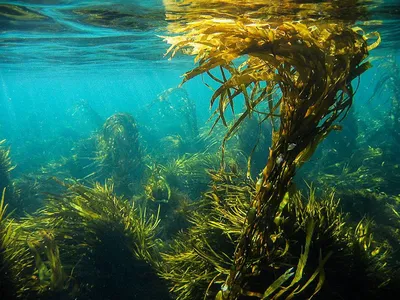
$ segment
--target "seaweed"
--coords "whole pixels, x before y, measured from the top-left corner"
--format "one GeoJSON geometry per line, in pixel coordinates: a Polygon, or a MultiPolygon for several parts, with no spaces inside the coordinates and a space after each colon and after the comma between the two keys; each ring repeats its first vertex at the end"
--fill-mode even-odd
{"type": "Polygon", "coordinates": [[[5,144],[5,140],[1,140],[0,143],[0,188],[2,191],[6,188],[10,190],[7,191],[7,197],[10,197],[10,192],[12,195],[12,185],[9,173],[16,167],[12,164],[10,156],[10,149],[6,149],[3,145],[5,144]]]}
{"type": "Polygon", "coordinates": [[[5,189],[3,189],[0,204],[0,295],[2,299],[8,299],[15,298],[17,291],[12,273],[11,271],[14,261],[8,257],[7,249],[11,241],[12,236],[11,225],[6,223],[7,221],[5,217],[7,206],[4,202],[5,202],[5,189]]]}
{"type": "Polygon", "coordinates": [[[198,147],[202,145],[198,139],[199,131],[197,123],[196,110],[195,102],[190,98],[186,90],[181,87],[167,89],[161,93],[153,100],[152,100],[139,111],[136,118],[140,124],[140,128],[144,141],[146,142],[149,153],[160,163],[166,164],[173,159],[186,153],[192,153],[198,151],[198,147]]]}
{"type": "MultiPolygon", "coordinates": [[[[308,196],[304,197],[300,192],[292,191],[286,195],[273,222],[277,225],[278,230],[269,236],[269,243],[276,246],[268,253],[269,265],[264,267],[253,266],[252,275],[248,277],[248,284],[258,288],[260,292],[242,290],[242,297],[262,299],[276,299],[296,296],[307,297],[316,297],[322,299],[352,299],[345,293],[356,285],[361,289],[364,284],[369,283],[369,288],[362,291],[365,297],[376,296],[387,287],[394,273],[387,265],[389,258],[389,248],[382,242],[376,242],[372,235],[371,221],[364,219],[354,225],[347,222],[348,216],[341,211],[339,203],[333,192],[326,192],[318,198],[315,189],[310,188],[308,196]]],[[[220,171],[210,171],[213,181],[211,188],[205,194],[190,218],[192,225],[186,232],[180,234],[171,245],[171,249],[163,255],[166,266],[160,274],[171,283],[171,292],[179,299],[225,299],[229,290],[226,281],[231,271],[233,256],[241,237],[245,224],[255,218],[255,210],[251,208],[251,199],[256,197],[256,182],[244,182],[243,176],[220,171]]]]}
{"type": "MultiPolygon", "coordinates": [[[[360,28],[351,28],[342,24],[312,22],[288,22],[282,21],[275,24],[245,17],[239,18],[222,18],[206,19],[199,15],[197,20],[187,23],[178,23],[177,27],[171,26],[171,31],[177,35],[164,38],[171,45],[167,52],[172,58],[179,50],[194,56],[198,66],[184,74],[183,83],[199,75],[208,75],[218,86],[210,100],[210,106],[216,105],[216,123],[220,121],[228,127],[225,114],[228,109],[234,110],[234,106],[240,95],[244,100],[244,108],[242,113],[229,128],[223,140],[222,151],[224,155],[226,141],[235,133],[244,120],[256,112],[264,115],[264,120],[270,120],[272,127],[272,144],[270,148],[268,161],[258,181],[256,192],[249,209],[249,213],[236,249],[230,274],[223,286],[223,299],[236,299],[242,296],[249,297],[263,294],[269,285],[259,286],[260,274],[270,271],[271,259],[270,255],[282,246],[283,240],[274,240],[270,238],[279,234],[279,226],[274,222],[297,169],[312,156],[319,143],[333,130],[339,129],[335,121],[346,116],[352,103],[354,92],[351,82],[371,67],[370,62],[364,62],[368,55],[368,51],[380,44],[380,38],[378,33],[365,34],[360,28]],[[257,110],[261,103],[266,104],[267,109],[257,110]],[[367,40],[376,37],[376,41],[368,45],[367,40]]],[[[300,260],[290,287],[295,291],[303,289],[299,283],[306,260],[306,250],[300,260]]],[[[308,236],[312,237],[313,227],[309,224],[308,236]]]]}
{"type": "Polygon", "coordinates": [[[162,281],[157,277],[156,272],[161,266],[161,259],[158,252],[159,242],[155,237],[159,220],[157,215],[148,215],[145,209],[133,206],[128,201],[114,195],[113,186],[96,184],[92,188],[75,182],[70,183],[62,183],[68,190],[60,195],[49,195],[45,207],[33,216],[27,217],[20,225],[22,230],[20,243],[30,254],[30,267],[20,270],[24,276],[20,276],[24,283],[23,297],[45,299],[61,297],[74,298],[78,296],[93,299],[125,298],[135,294],[139,297],[146,298],[169,297],[162,281]]]}
{"type": "Polygon", "coordinates": [[[186,154],[173,160],[169,163],[162,167],[164,175],[169,184],[173,187],[188,194],[192,199],[198,199],[205,190],[207,190],[210,179],[206,170],[217,168],[219,164],[219,157],[217,154],[207,153],[196,153],[194,154],[186,154]]]}
{"type": "Polygon", "coordinates": [[[108,118],[104,124],[101,132],[98,136],[96,149],[97,149],[95,160],[99,168],[96,172],[95,178],[100,181],[109,178],[116,184],[115,188],[118,193],[130,195],[137,189],[144,170],[143,156],[139,138],[139,133],[135,121],[131,115],[126,113],[118,113],[108,118]]]}
{"type": "Polygon", "coordinates": [[[21,234],[20,225],[10,217],[7,213],[8,204],[5,204],[5,199],[6,191],[4,188],[0,201],[0,297],[3,299],[14,299],[23,294],[26,287],[25,282],[25,275],[28,275],[24,271],[29,269],[32,264],[28,250],[20,244],[21,234]]]}
{"type": "Polygon", "coordinates": [[[15,168],[15,166],[12,162],[10,156],[10,149],[5,147],[4,145],[6,141],[4,140],[0,140],[0,189],[1,191],[5,190],[5,198],[10,210],[18,214],[22,213],[24,209],[24,204],[19,194],[19,191],[15,184],[14,180],[11,179],[10,174],[15,168]]]}

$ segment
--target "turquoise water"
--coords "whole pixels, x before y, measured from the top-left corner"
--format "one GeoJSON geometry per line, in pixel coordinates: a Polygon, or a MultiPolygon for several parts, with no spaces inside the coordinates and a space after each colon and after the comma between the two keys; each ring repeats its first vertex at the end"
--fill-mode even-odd
{"type": "MultiPolygon", "coordinates": [[[[193,57],[182,54],[170,59],[164,55],[169,47],[162,37],[169,34],[168,26],[173,23],[169,17],[177,13],[168,9],[161,0],[103,1],[5,1],[0,3],[0,141],[5,140],[14,168],[10,173],[10,183],[0,183],[17,194],[23,204],[9,203],[17,222],[45,206],[47,195],[60,194],[66,191],[51,179],[56,176],[60,181],[72,179],[91,187],[95,181],[103,184],[111,178],[124,178],[115,184],[115,193],[133,203],[149,202],[149,214],[157,215],[156,205],[162,205],[161,220],[161,233],[155,236],[168,244],[179,230],[185,230],[190,226],[186,218],[180,218],[177,207],[167,208],[168,201],[198,203],[204,193],[217,190],[208,177],[206,168],[219,168],[221,143],[227,128],[218,125],[212,134],[208,134],[213,122],[208,120],[213,111],[209,104],[213,91],[204,84],[204,78],[199,76],[181,86],[182,75],[194,66],[193,57]],[[120,122],[132,130],[130,135],[118,137],[118,142],[126,147],[111,167],[105,150],[101,148],[102,137],[107,135],[107,123],[120,122]],[[198,154],[203,160],[193,167],[189,158],[197,159],[198,154]],[[130,150],[134,142],[140,144],[140,150],[130,150]],[[187,164],[179,170],[179,159],[187,164]],[[165,175],[175,171],[176,179],[165,175]],[[134,122],[126,121],[129,115],[133,117],[134,122]]],[[[375,228],[393,254],[390,261],[393,274],[400,277],[399,268],[399,222],[395,223],[400,204],[400,157],[399,152],[400,134],[396,126],[400,124],[400,72],[400,5],[397,0],[386,1],[352,1],[350,10],[346,1],[337,1],[336,16],[317,9],[311,15],[333,21],[358,18],[354,25],[362,27],[365,32],[378,31],[382,39],[380,46],[371,52],[372,68],[352,83],[357,90],[351,111],[341,123],[343,129],[330,135],[320,146],[313,157],[296,175],[296,185],[305,190],[311,181],[320,189],[333,188],[343,201],[343,211],[349,214],[349,224],[354,227],[365,215],[375,220],[375,228]]],[[[165,287],[153,273],[147,278],[144,274],[151,274],[147,264],[126,263],[127,267],[138,268],[134,275],[122,267],[125,263],[123,250],[120,258],[105,264],[82,261],[83,267],[92,266],[94,271],[79,268],[81,262],[74,261],[83,275],[82,285],[75,291],[72,282],[68,287],[76,299],[169,299],[165,287]],[[132,295],[129,283],[135,280],[145,286],[132,295]],[[145,281],[154,283],[154,294],[149,292],[153,287],[145,281]]],[[[253,187],[266,163],[271,142],[268,133],[260,137],[257,121],[253,118],[245,124],[246,128],[231,139],[230,170],[247,167],[247,157],[257,142],[251,166],[251,175],[242,181],[253,187]]],[[[104,251],[97,256],[100,261],[119,252],[112,236],[105,239],[104,251]]],[[[302,10],[286,11],[285,3],[306,4],[313,1],[284,1],[277,6],[276,15],[286,12],[294,18],[301,15],[302,10]]],[[[43,299],[71,299],[64,295],[43,293],[43,299]]],[[[228,2],[212,6],[212,10],[228,11],[228,2]]],[[[356,299],[339,292],[329,299],[356,299]]],[[[218,287],[209,292],[214,298],[223,281],[215,281],[218,287]]],[[[45,281],[36,270],[32,278],[45,281]]],[[[36,293],[31,294],[19,298],[36,299],[36,293]]],[[[81,257],[92,257],[86,253],[81,257]]]]}

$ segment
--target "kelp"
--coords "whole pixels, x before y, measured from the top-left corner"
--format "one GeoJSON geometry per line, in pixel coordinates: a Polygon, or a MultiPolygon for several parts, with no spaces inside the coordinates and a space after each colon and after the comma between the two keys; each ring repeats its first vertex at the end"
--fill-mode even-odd
{"type": "MultiPolygon", "coordinates": [[[[352,284],[360,286],[366,282],[374,283],[374,288],[365,291],[365,295],[374,294],[387,284],[391,274],[389,269],[384,266],[388,255],[384,245],[376,243],[372,236],[371,227],[363,220],[354,228],[346,224],[346,215],[342,212],[333,192],[328,192],[318,197],[315,191],[312,187],[307,197],[298,192],[287,194],[274,221],[279,230],[270,235],[270,242],[276,246],[268,254],[270,266],[261,268],[254,266],[252,275],[247,279],[250,285],[263,287],[268,285],[263,292],[242,291],[241,297],[252,297],[260,299],[284,299],[296,296],[311,297],[321,295],[321,299],[337,299],[352,284]],[[328,279],[328,286],[323,285],[328,279]],[[361,278],[354,281],[354,277],[361,278]]],[[[214,181],[210,189],[204,195],[190,219],[193,225],[187,232],[183,233],[173,242],[169,251],[163,255],[166,265],[160,275],[171,283],[171,291],[179,299],[224,299],[228,296],[229,288],[226,283],[233,263],[232,257],[243,232],[243,225],[255,218],[255,210],[251,209],[251,199],[256,197],[256,183],[244,181],[242,176],[220,171],[209,171],[214,181]]]]}
{"type": "MultiPolygon", "coordinates": [[[[184,121],[181,125],[181,129],[184,137],[190,140],[194,140],[199,135],[196,114],[196,107],[195,103],[189,96],[187,92],[184,88],[180,87],[178,88],[171,88],[164,91],[158,95],[156,100],[149,104],[148,109],[152,108],[158,104],[161,103],[169,105],[170,110],[175,113],[177,117],[182,117],[184,121]]],[[[160,115],[166,114],[170,114],[171,112],[164,112],[160,115]]]]}
{"type": "Polygon", "coordinates": [[[9,207],[9,211],[15,211],[15,213],[22,213],[24,206],[19,195],[18,189],[16,188],[14,180],[11,179],[10,174],[16,167],[12,162],[10,155],[10,148],[5,147],[6,140],[0,140],[0,191],[5,190],[5,198],[9,207]]]}
{"type": "MultiPolygon", "coordinates": [[[[351,133],[352,137],[357,132],[357,140],[352,142],[345,138],[341,133],[337,135],[339,139],[334,146],[331,140],[328,144],[323,144],[317,160],[315,160],[304,174],[307,179],[317,181],[318,185],[331,186],[344,191],[352,190],[357,191],[381,192],[393,195],[397,195],[400,191],[399,186],[400,179],[398,173],[400,162],[397,155],[398,149],[397,134],[398,136],[397,116],[399,112],[397,101],[399,92],[395,82],[397,68],[394,60],[389,56],[376,61],[379,70],[383,70],[382,74],[374,74],[373,83],[377,85],[373,91],[370,101],[375,101],[379,99],[379,110],[373,108],[363,111],[363,116],[358,118],[358,129],[351,133]]],[[[348,117],[343,124],[345,128],[348,117]]]]}
{"type": "MultiPolygon", "coordinates": [[[[46,224],[36,223],[36,219],[32,217],[28,217],[23,220],[18,222],[17,225],[18,234],[15,247],[26,254],[26,264],[18,266],[18,274],[19,286],[18,297],[25,299],[49,299],[68,296],[71,280],[70,274],[67,275],[62,264],[59,247],[55,239],[54,230],[54,226],[45,226],[46,224]]],[[[70,296],[76,296],[76,294],[71,293],[70,296]]]]}
{"type": "Polygon", "coordinates": [[[188,218],[193,225],[187,232],[183,233],[172,243],[169,252],[162,254],[166,265],[160,275],[171,283],[171,291],[176,295],[177,299],[213,299],[216,295],[220,286],[229,273],[229,267],[232,262],[231,258],[234,252],[235,244],[246,216],[246,208],[248,204],[248,196],[251,191],[251,187],[245,185],[236,175],[217,172],[212,172],[213,189],[205,193],[203,198],[188,218]],[[219,198],[225,195],[225,199],[219,198]]]}
{"type": "Polygon", "coordinates": [[[160,257],[158,253],[159,242],[155,238],[156,230],[159,220],[157,215],[149,215],[145,209],[133,206],[128,201],[116,196],[113,192],[113,186],[96,184],[92,188],[73,182],[71,183],[61,183],[68,189],[65,193],[58,195],[49,195],[45,208],[33,216],[27,218],[21,225],[25,242],[25,246],[31,254],[33,263],[30,269],[30,275],[23,277],[26,282],[25,295],[38,295],[45,298],[46,294],[70,297],[82,296],[91,298],[116,297],[124,298],[136,293],[142,297],[163,297],[168,298],[162,282],[157,278],[155,270],[160,268],[160,257]]]}
{"type": "Polygon", "coordinates": [[[341,129],[334,122],[345,116],[352,103],[354,92],[350,82],[372,66],[364,61],[368,55],[368,51],[376,47],[380,41],[378,33],[365,34],[360,28],[351,29],[343,24],[304,22],[283,22],[273,24],[244,17],[235,19],[223,18],[205,19],[199,16],[199,20],[184,24],[180,23],[172,31],[178,35],[164,38],[171,46],[167,52],[172,58],[179,50],[194,56],[198,66],[184,74],[183,83],[199,75],[208,75],[218,86],[210,100],[211,106],[216,105],[216,122],[220,121],[227,126],[225,115],[227,108],[233,110],[239,95],[244,99],[244,111],[229,129],[223,141],[222,147],[224,152],[226,142],[237,130],[245,118],[251,116],[261,103],[266,103],[268,108],[262,111],[265,120],[270,120],[272,127],[272,145],[269,151],[269,159],[257,186],[256,194],[248,211],[253,211],[245,225],[236,249],[234,263],[225,284],[226,290],[222,299],[235,299],[243,295],[261,294],[265,291],[264,287],[249,284],[257,275],[253,269],[265,270],[270,263],[269,254],[279,247],[279,243],[271,242],[271,236],[277,235],[278,227],[274,222],[297,168],[310,158],[318,145],[331,131],[341,129]],[[377,41],[369,45],[366,40],[377,36],[377,41]]]}
{"type": "Polygon", "coordinates": [[[14,299],[25,294],[24,293],[26,288],[25,275],[24,271],[29,269],[32,265],[32,261],[28,251],[20,242],[21,232],[19,224],[8,216],[7,213],[8,204],[5,203],[5,198],[6,192],[4,188],[0,200],[0,297],[3,299],[14,299]]]}
{"type": "Polygon", "coordinates": [[[16,296],[16,291],[17,289],[14,282],[13,283],[14,279],[11,274],[12,274],[11,269],[13,265],[13,261],[7,257],[7,249],[11,241],[12,237],[11,225],[7,223],[6,216],[7,204],[5,204],[5,189],[3,189],[0,204],[0,296],[5,299],[6,298],[11,298],[16,296]]]}
{"type": "Polygon", "coordinates": [[[144,185],[145,193],[148,199],[155,202],[162,202],[167,203],[171,197],[171,190],[170,186],[168,182],[163,174],[162,167],[155,165],[153,166],[148,166],[148,170],[150,175],[148,176],[146,184],[144,185]]]}
{"type": "MultiPolygon", "coordinates": [[[[400,133],[398,129],[400,125],[400,90],[398,83],[400,79],[399,74],[400,69],[393,54],[381,57],[377,60],[378,70],[383,70],[383,73],[379,73],[375,74],[374,79],[376,85],[370,98],[369,101],[381,103],[385,100],[389,102],[390,106],[389,110],[386,115],[384,113],[385,118],[382,123],[379,131],[378,129],[377,135],[385,138],[382,140],[387,142],[386,138],[390,138],[393,143],[387,143],[396,149],[389,149],[395,153],[400,143],[400,133]]],[[[392,159],[396,159],[395,155],[392,159]]]]}
{"type": "Polygon", "coordinates": [[[108,118],[104,124],[102,130],[98,135],[96,148],[97,150],[95,159],[99,168],[96,172],[95,177],[97,180],[110,178],[116,185],[115,187],[118,192],[129,196],[137,188],[144,170],[143,156],[139,138],[139,134],[136,123],[132,116],[126,113],[118,113],[108,118]]]}
{"type": "Polygon", "coordinates": [[[10,177],[10,173],[15,167],[12,163],[10,156],[10,149],[4,147],[5,141],[6,140],[1,140],[0,143],[0,189],[3,191],[4,188],[7,188],[11,190],[7,192],[8,195],[12,189],[12,185],[10,177]]]}
{"type": "Polygon", "coordinates": [[[362,191],[391,194],[389,195],[397,195],[400,191],[399,187],[400,179],[398,172],[400,165],[400,161],[396,158],[396,154],[389,149],[394,147],[387,142],[374,147],[369,145],[368,142],[360,138],[357,146],[348,158],[342,157],[336,160],[331,160],[325,156],[320,157],[318,163],[311,166],[304,174],[304,178],[310,180],[315,179],[319,186],[330,186],[342,191],[354,190],[355,192],[362,191]]]}
{"type": "Polygon", "coordinates": [[[179,156],[197,151],[199,144],[198,138],[199,132],[196,113],[196,106],[194,100],[190,98],[186,90],[182,87],[168,88],[159,94],[139,111],[136,118],[140,125],[140,129],[143,139],[147,144],[147,148],[150,154],[159,162],[164,164],[179,156]]]}
{"type": "MultiPolygon", "coordinates": [[[[96,183],[92,188],[77,183],[73,184],[67,184],[68,192],[60,196],[54,195],[50,195],[46,208],[42,213],[48,218],[64,218],[65,225],[76,226],[87,226],[85,229],[87,235],[82,234],[82,238],[95,238],[97,226],[115,225],[116,230],[122,230],[121,233],[127,234],[132,241],[130,245],[132,253],[135,257],[150,263],[156,263],[156,259],[152,250],[156,245],[154,238],[156,228],[159,221],[157,216],[151,216],[147,218],[145,210],[141,210],[133,206],[127,201],[114,195],[113,190],[113,185],[101,185],[96,183]],[[73,224],[78,219],[82,219],[82,225],[78,224],[73,224]]],[[[73,230],[66,227],[59,230],[73,230]]]]}
{"type": "Polygon", "coordinates": [[[171,186],[181,191],[188,193],[192,198],[196,199],[200,197],[201,193],[207,190],[210,179],[206,170],[218,168],[219,162],[219,155],[214,153],[196,153],[194,154],[186,154],[173,160],[164,166],[162,166],[162,173],[171,186]]]}

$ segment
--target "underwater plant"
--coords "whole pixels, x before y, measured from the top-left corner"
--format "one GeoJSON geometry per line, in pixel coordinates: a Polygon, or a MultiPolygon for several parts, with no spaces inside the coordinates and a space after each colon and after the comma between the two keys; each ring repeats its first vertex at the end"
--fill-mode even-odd
{"type": "Polygon", "coordinates": [[[5,198],[9,207],[10,212],[16,210],[16,213],[22,213],[23,209],[24,209],[23,204],[19,195],[18,190],[15,185],[15,183],[10,177],[10,173],[15,167],[12,162],[10,156],[10,149],[5,147],[4,145],[6,141],[4,140],[0,140],[0,191],[5,190],[5,198]]]}
{"type": "Polygon", "coordinates": [[[168,182],[163,174],[162,166],[153,165],[155,166],[148,166],[149,171],[150,175],[148,176],[146,184],[144,185],[145,193],[148,199],[155,202],[159,202],[159,203],[163,202],[167,203],[171,197],[171,190],[170,186],[168,182]]]}
{"type": "Polygon", "coordinates": [[[27,274],[25,271],[30,269],[32,261],[28,250],[20,244],[20,239],[21,233],[19,225],[7,215],[8,204],[5,203],[5,198],[6,192],[4,188],[0,200],[0,299],[15,299],[23,294],[26,287],[24,278],[25,280],[27,274]]]}
{"type": "Polygon", "coordinates": [[[140,126],[140,130],[143,138],[146,143],[146,147],[151,155],[160,163],[164,164],[181,155],[194,152],[198,150],[199,143],[198,139],[199,131],[197,123],[196,108],[195,103],[189,96],[186,90],[181,87],[176,88],[169,88],[161,93],[138,113],[136,118],[140,126]]]}
{"type": "Polygon", "coordinates": [[[96,173],[96,180],[104,181],[104,179],[111,178],[115,184],[115,190],[119,193],[127,195],[131,195],[135,190],[139,184],[144,170],[143,156],[139,138],[139,133],[135,121],[131,115],[127,113],[118,113],[108,118],[104,124],[101,132],[98,136],[96,149],[97,151],[95,159],[100,169],[96,173]]]}
{"type": "Polygon", "coordinates": [[[169,182],[170,186],[175,188],[188,194],[192,199],[196,199],[200,197],[201,193],[207,190],[210,180],[207,170],[217,168],[219,164],[219,155],[215,153],[196,153],[194,154],[186,154],[173,160],[164,166],[162,171],[166,180],[169,182]]]}
{"type": "MultiPolygon", "coordinates": [[[[301,176],[307,180],[317,182],[319,186],[328,186],[335,187],[339,192],[344,194],[344,201],[347,193],[351,198],[351,193],[383,193],[395,196],[400,192],[400,178],[398,172],[400,162],[398,154],[398,142],[396,138],[398,130],[397,126],[399,111],[397,100],[399,92],[396,82],[398,68],[392,56],[386,56],[375,60],[379,70],[384,70],[384,74],[374,75],[373,80],[376,84],[369,102],[379,99],[379,110],[373,108],[363,111],[363,116],[359,116],[356,124],[355,116],[350,111],[343,123],[343,131],[350,129],[352,139],[346,138],[345,132],[335,133],[336,139],[330,139],[332,135],[327,138],[321,146],[316,154],[318,158],[301,170],[301,176]]],[[[357,211],[348,211],[357,215],[357,211]]],[[[372,207],[371,213],[376,211],[372,207]]],[[[359,204],[356,200],[355,207],[359,204]]],[[[370,202],[366,198],[366,204],[370,202]]]]}
{"type": "Polygon", "coordinates": [[[2,192],[5,188],[9,189],[9,191],[7,191],[7,198],[12,191],[12,186],[9,174],[15,167],[12,163],[11,161],[10,154],[10,149],[6,149],[3,145],[5,144],[5,140],[1,140],[0,143],[0,188],[2,192]]]}
{"type": "Polygon", "coordinates": [[[224,278],[229,274],[229,268],[232,262],[231,258],[234,252],[235,244],[240,235],[242,225],[245,220],[248,203],[248,196],[251,191],[249,186],[243,185],[243,181],[238,179],[237,175],[218,172],[209,173],[213,179],[213,189],[205,193],[201,201],[197,202],[194,209],[189,218],[192,225],[186,232],[182,232],[170,245],[170,250],[163,254],[165,266],[160,273],[162,277],[169,281],[171,285],[171,292],[179,299],[214,299],[224,278]]]}
{"type": "Polygon", "coordinates": [[[9,258],[7,254],[7,250],[11,241],[12,233],[10,224],[7,223],[6,216],[7,204],[5,204],[5,189],[3,189],[0,204],[0,295],[1,299],[10,299],[16,297],[17,288],[15,287],[14,280],[11,270],[13,263],[12,259],[9,258]]]}
{"type": "Polygon", "coordinates": [[[25,288],[24,297],[39,297],[43,299],[62,296],[69,298],[83,297],[87,299],[124,299],[134,295],[139,298],[158,299],[156,298],[169,299],[168,293],[163,283],[157,276],[155,270],[161,268],[158,247],[159,243],[155,237],[159,220],[157,215],[148,215],[145,209],[131,205],[128,201],[114,195],[113,186],[96,184],[92,188],[76,183],[62,183],[68,190],[60,195],[52,194],[48,196],[46,206],[36,214],[28,218],[20,224],[22,232],[21,236],[31,256],[31,267],[24,271],[25,288]]]}
{"type": "MultiPolygon", "coordinates": [[[[299,191],[286,194],[273,221],[279,229],[270,236],[270,242],[276,245],[268,254],[269,265],[260,269],[254,266],[252,275],[248,279],[251,285],[264,287],[266,282],[270,283],[263,293],[243,292],[242,298],[275,299],[297,296],[324,299],[351,299],[357,295],[348,293],[356,287],[355,294],[367,283],[369,287],[362,292],[366,298],[378,295],[387,287],[391,279],[396,282],[391,268],[387,267],[388,254],[386,245],[373,240],[371,222],[364,219],[352,226],[347,221],[347,216],[342,212],[333,192],[327,192],[318,198],[314,189],[310,188],[309,194],[305,198],[299,191]]],[[[256,183],[243,181],[244,176],[222,171],[211,171],[212,186],[199,203],[189,219],[192,224],[188,231],[180,234],[170,246],[170,250],[163,254],[166,265],[160,275],[171,283],[171,292],[179,299],[224,299],[226,291],[225,282],[231,271],[234,253],[248,218],[254,218],[254,212],[251,208],[251,200],[256,194],[256,183]]],[[[391,286],[390,290],[397,290],[391,286]]]]}
{"type": "MultiPolygon", "coordinates": [[[[184,74],[183,83],[199,75],[206,75],[218,85],[210,101],[211,106],[216,104],[216,121],[228,125],[225,114],[228,109],[234,110],[234,104],[243,96],[244,110],[230,127],[222,143],[223,155],[226,142],[237,130],[243,121],[256,112],[262,114],[272,125],[272,140],[267,163],[257,182],[255,195],[252,200],[235,253],[229,276],[221,288],[221,299],[237,299],[242,296],[263,298],[268,289],[268,281],[260,282],[260,275],[271,271],[268,267],[271,263],[270,254],[285,246],[283,240],[270,238],[279,234],[279,226],[274,222],[297,169],[311,157],[318,145],[331,131],[341,129],[334,123],[338,118],[345,116],[352,103],[354,93],[351,82],[372,66],[364,61],[368,55],[368,51],[376,47],[381,41],[378,33],[365,34],[360,28],[351,28],[345,24],[326,23],[309,20],[298,22],[279,20],[265,20],[248,17],[234,18],[227,17],[205,18],[196,11],[190,15],[191,23],[177,22],[169,28],[174,35],[164,38],[171,45],[167,52],[172,58],[178,51],[195,56],[198,66],[184,74]],[[377,36],[376,41],[368,46],[367,40],[377,36]],[[262,102],[267,109],[258,110],[262,102]]],[[[299,284],[307,255],[303,254],[296,269],[296,274],[289,287],[298,290],[302,288],[299,284]]],[[[310,243],[314,228],[310,224],[305,247],[310,243]]],[[[281,276],[286,281],[292,273],[288,268],[281,276]]]]}

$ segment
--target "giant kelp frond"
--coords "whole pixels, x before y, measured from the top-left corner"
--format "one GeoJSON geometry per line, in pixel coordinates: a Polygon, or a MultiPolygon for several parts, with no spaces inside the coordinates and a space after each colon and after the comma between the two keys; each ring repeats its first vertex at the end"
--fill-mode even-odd
{"type": "MultiPolygon", "coordinates": [[[[247,281],[250,286],[260,286],[260,279],[266,289],[258,290],[241,289],[241,295],[263,299],[284,299],[296,296],[312,297],[319,293],[324,297],[332,296],[332,290],[347,288],[351,278],[355,276],[361,277],[354,284],[361,284],[364,279],[376,285],[364,295],[372,295],[386,285],[391,270],[384,267],[388,257],[384,246],[372,240],[371,223],[364,221],[353,229],[346,221],[346,215],[342,212],[333,192],[328,191],[318,196],[314,188],[310,188],[308,195],[304,196],[299,192],[288,193],[282,201],[274,221],[278,229],[268,236],[270,245],[268,256],[269,265],[252,265],[252,277],[247,281]]],[[[226,279],[229,275],[234,252],[245,224],[253,222],[257,212],[251,205],[251,200],[256,197],[257,183],[247,182],[233,173],[210,171],[212,182],[210,190],[205,193],[199,204],[199,208],[192,213],[190,220],[193,225],[187,233],[183,233],[174,241],[169,252],[163,255],[167,267],[160,274],[171,283],[171,290],[178,299],[223,299],[229,298],[229,287],[226,283],[226,279]]]]}
{"type": "MultiPolygon", "coordinates": [[[[211,106],[218,100],[219,104],[217,110],[222,121],[226,124],[224,113],[227,108],[232,106],[236,96],[244,95],[246,110],[231,128],[232,132],[261,102],[266,101],[271,103],[269,111],[265,112],[266,116],[272,117],[279,114],[280,99],[273,100],[269,98],[278,88],[282,89],[284,84],[292,81],[300,89],[295,93],[306,93],[310,82],[317,87],[309,99],[309,105],[305,104],[311,109],[301,112],[305,114],[309,114],[324,101],[323,95],[328,93],[340,82],[344,82],[341,88],[345,96],[348,92],[345,87],[349,74],[353,78],[367,68],[368,64],[363,65],[357,72],[353,69],[356,65],[350,62],[353,57],[358,57],[358,64],[366,55],[367,49],[364,42],[356,32],[333,24],[328,24],[317,26],[308,26],[302,23],[294,23],[286,22],[274,29],[267,23],[253,23],[249,20],[234,21],[229,19],[221,20],[214,19],[190,23],[186,26],[184,34],[174,37],[167,37],[166,41],[172,44],[168,52],[173,57],[178,50],[190,49],[190,54],[196,55],[195,61],[199,61],[199,66],[184,75],[184,82],[200,74],[209,74],[210,78],[218,82],[220,86],[215,92],[211,99],[211,106]],[[235,59],[249,55],[237,68],[234,63],[235,59]],[[217,68],[221,76],[211,75],[210,70],[217,68]],[[341,61],[340,67],[335,66],[335,58],[341,61]],[[322,95],[317,97],[317,93],[322,95]]],[[[339,110],[346,107],[344,99],[335,109],[339,110]]],[[[287,103],[287,105],[297,107],[297,103],[287,103]]],[[[292,102],[288,98],[281,100],[292,102]]]]}

